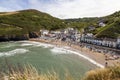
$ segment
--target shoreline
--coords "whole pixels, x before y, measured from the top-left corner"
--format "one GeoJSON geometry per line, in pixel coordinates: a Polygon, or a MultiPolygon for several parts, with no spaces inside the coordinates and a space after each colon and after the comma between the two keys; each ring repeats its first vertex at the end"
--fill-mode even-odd
{"type": "MultiPolygon", "coordinates": [[[[111,57],[111,55],[109,54],[101,53],[93,51],[92,51],[89,49],[85,47],[81,47],[75,44],[69,44],[69,43],[57,40],[46,40],[38,38],[34,38],[29,40],[30,41],[41,42],[42,43],[51,44],[57,47],[61,48],[64,47],[67,51],[69,46],[70,51],[77,52],[73,54],[75,54],[81,57],[82,57],[90,62],[98,67],[99,67],[103,68],[107,66],[104,64],[106,64],[106,59],[105,61],[106,56],[111,57]]],[[[107,60],[107,65],[108,65],[107,68],[109,66],[113,66],[119,63],[117,62],[120,62],[120,59],[116,60],[107,60]]]]}
{"type": "Polygon", "coordinates": [[[69,46],[69,44],[68,46],[65,42],[57,41],[51,41],[39,39],[31,39],[28,41],[42,42],[40,43],[50,44],[54,45],[56,47],[65,49],[69,52],[79,56],[80,57],[81,57],[87,60],[91,63],[95,65],[100,68],[104,68],[105,66],[102,64],[96,61],[89,56],[87,54],[86,56],[84,52],[80,51],[77,49],[76,49],[74,45],[69,46]]]}

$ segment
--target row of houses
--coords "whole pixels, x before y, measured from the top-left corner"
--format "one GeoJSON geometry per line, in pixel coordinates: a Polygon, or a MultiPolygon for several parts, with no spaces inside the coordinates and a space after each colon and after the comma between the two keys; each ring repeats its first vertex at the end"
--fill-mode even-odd
{"type": "Polygon", "coordinates": [[[98,39],[93,37],[89,37],[82,35],[80,39],[80,42],[82,42],[96,45],[108,47],[113,48],[120,48],[120,38],[116,39],[98,39]]]}
{"type": "Polygon", "coordinates": [[[67,29],[55,31],[41,30],[41,35],[45,37],[47,37],[53,39],[59,39],[63,41],[74,42],[82,42],[96,45],[108,47],[113,48],[120,48],[120,38],[116,39],[100,39],[94,38],[94,35],[90,33],[89,34],[85,34],[81,35],[79,31],[76,29],[71,28],[67,28],[67,29]]]}

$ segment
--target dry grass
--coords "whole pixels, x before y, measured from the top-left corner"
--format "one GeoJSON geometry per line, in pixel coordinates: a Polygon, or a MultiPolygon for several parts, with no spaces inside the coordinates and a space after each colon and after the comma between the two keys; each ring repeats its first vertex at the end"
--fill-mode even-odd
{"type": "MultiPolygon", "coordinates": [[[[10,68],[9,72],[7,74],[3,73],[0,74],[0,80],[61,80],[59,76],[59,75],[54,72],[52,73],[48,72],[47,74],[39,74],[38,72],[33,66],[30,65],[26,66],[21,68],[21,67],[14,68],[10,68]]],[[[83,79],[81,80],[120,80],[120,65],[117,65],[113,67],[109,67],[104,69],[98,69],[87,72],[83,79]]],[[[69,74],[65,74],[65,77],[62,79],[67,80],[76,80],[69,74]]],[[[79,78],[78,80],[80,80],[79,78]]]]}
{"type": "Polygon", "coordinates": [[[11,15],[19,13],[20,12],[6,12],[2,14],[0,14],[0,16],[7,15],[11,15]]]}
{"type": "Polygon", "coordinates": [[[98,69],[87,72],[83,80],[120,80],[120,65],[117,65],[113,67],[109,67],[104,69],[98,69]]]}
{"type": "Polygon", "coordinates": [[[33,67],[30,65],[27,66],[23,68],[25,69],[18,69],[20,68],[16,69],[11,69],[9,72],[9,74],[4,74],[2,73],[0,80],[59,80],[59,77],[55,72],[51,73],[48,72],[48,74],[39,74],[37,70],[33,67]]]}

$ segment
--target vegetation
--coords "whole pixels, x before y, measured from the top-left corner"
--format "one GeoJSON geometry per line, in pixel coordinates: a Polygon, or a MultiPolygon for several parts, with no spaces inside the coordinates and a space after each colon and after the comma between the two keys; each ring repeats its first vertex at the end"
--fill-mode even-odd
{"type": "MultiPolygon", "coordinates": [[[[0,72],[0,80],[61,80],[59,76],[59,75],[54,72],[50,73],[49,71],[48,74],[42,74],[44,73],[39,74],[37,70],[32,66],[30,65],[28,65],[24,67],[19,66],[17,67],[8,67],[9,69],[10,70],[6,73],[0,72]]],[[[86,75],[81,80],[120,80],[120,65],[117,65],[113,67],[109,67],[100,69],[92,70],[86,73],[86,75]]],[[[75,80],[73,77],[67,74],[63,79],[66,80],[75,80]]],[[[81,79],[77,79],[79,80],[81,79]]]]}
{"type": "Polygon", "coordinates": [[[28,34],[30,32],[39,32],[41,28],[42,29],[46,29],[51,30],[61,29],[65,27],[66,26],[63,21],[64,20],[61,20],[57,18],[55,18],[51,16],[48,14],[42,12],[36,11],[38,10],[28,9],[30,10],[25,10],[13,12],[3,13],[0,14],[0,36],[5,35],[11,35],[15,34],[13,35],[28,34]]]}
{"type": "Polygon", "coordinates": [[[13,34],[19,35],[25,33],[22,28],[18,27],[15,27],[11,25],[8,25],[0,24],[0,35],[5,35],[8,34],[6,35],[10,34],[8,35],[13,34]]]}
{"type": "MultiPolygon", "coordinates": [[[[45,74],[46,73],[40,73],[35,69],[37,68],[35,68],[31,65],[23,66],[25,67],[18,65],[15,67],[16,66],[12,67],[14,66],[10,67],[12,66],[8,66],[9,70],[5,73],[6,72],[0,72],[0,80],[61,80],[61,79],[59,75],[57,73],[53,71],[54,72],[49,72],[45,74]]],[[[64,79],[65,80],[75,80],[69,75],[71,74],[65,74],[64,78],[62,80],[64,79]]]]}
{"type": "Polygon", "coordinates": [[[87,72],[83,80],[120,80],[120,66],[117,65],[113,67],[109,67],[104,69],[100,69],[94,70],[87,72]]]}
{"type": "Polygon", "coordinates": [[[120,34],[120,27],[119,22],[115,22],[111,23],[112,24],[105,26],[107,27],[103,27],[99,28],[100,29],[95,31],[98,31],[96,35],[96,36],[101,38],[102,37],[115,38],[117,38],[120,34]]]}
{"type": "Polygon", "coordinates": [[[85,29],[87,30],[88,27],[94,25],[95,28],[97,26],[97,22],[99,18],[95,17],[97,18],[86,18],[72,19],[67,19],[65,20],[68,25],[68,22],[70,26],[69,27],[77,28],[78,30],[85,29]]]}
{"type": "Polygon", "coordinates": [[[59,80],[58,77],[59,76],[55,73],[41,74],[39,74],[37,70],[33,67],[30,65],[26,65],[28,66],[23,67],[25,68],[21,67],[11,67],[13,68],[9,67],[9,72],[7,74],[3,73],[1,73],[0,80],[59,80]]]}
{"type": "Polygon", "coordinates": [[[73,19],[69,19],[63,20],[53,17],[48,14],[35,10],[31,9],[28,10],[25,10],[13,12],[1,12],[0,15],[0,36],[9,36],[13,35],[16,36],[20,36],[25,34],[29,34],[31,32],[39,32],[40,29],[44,29],[53,30],[63,29],[69,27],[78,28],[76,29],[80,30],[80,31],[84,29],[84,33],[91,33],[95,34],[96,37],[101,38],[117,38],[120,34],[120,12],[117,12],[111,15],[110,15],[103,17],[84,18],[73,19]],[[99,23],[102,22],[106,24],[107,25],[103,27],[99,26],[99,23]],[[94,30],[89,30],[89,26],[90,28],[91,26],[95,28],[94,30]]]}
{"type": "Polygon", "coordinates": [[[117,38],[120,34],[120,12],[115,12],[114,14],[103,17],[98,17],[90,18],[86,18],[72,19],[67,19],[66,22],[71,24],[72,26],[74,23],[74,27],[80,29],[84,29],[85,31],[85,33],[91,33],[95,34],[97,38],[117,38]],[[99,26],[99,23],[102,22],[106,24],[107,25],[103,27],[99,26]],[[90,32],[89,28],[91,26],[95,28],[95,30],[91,30],[90,32]]]}

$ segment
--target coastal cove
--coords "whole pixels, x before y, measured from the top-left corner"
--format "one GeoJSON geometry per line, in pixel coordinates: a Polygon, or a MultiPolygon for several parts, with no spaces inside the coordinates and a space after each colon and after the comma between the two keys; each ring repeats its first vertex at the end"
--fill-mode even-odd
{"type": "Polygon", "coordinates": [[[0,0],[0,11],[0,80],[120,80],[120,4],[120,0],[103,0],[99,1],[95,0],[41,0],[0,0]]]}
{"type": "MultiPolygon", "coordinates": [[[[54,51],[57,52],[57,53],[65,51],[67,53],[65,54],[70,53],[71,53],[83,58],[87,60],[91,63],[95,65],[99,68],[104,68],[104,65],[100,64],[94,60],[82,54],[84,53],[80,51],[74,49],[74,47],[64,46],[63,44],[63,46],[59,44],[51,44],[47,42],[46,44],[45,42],[45,44],[50,46],[54,48],[53,52],[54,51]]],[[[40,41],[38,41],[33,39],[33,41],[36,41],[36,43],[40,41]]],[[[31,40],[32,40],[32,39],[31,38],[31,40]]]]}
{"type": "Polygon", "coordinates": [[[0,67],[6,69],[5,64],[6,64],[5,60],[6,60],[10,63],[9,64],[15,65],[19,64],[23,65],[26,64],[30,64],[34,66],[40,73],[45,73],[54,71],[60,74],[61,77],[62,75],[63,77],[64,73],[68,72],[72,75],[77,79],[80,77],[81,77],[88,71],[96,68],[96,65],[92,64],[87,60],[82,57],[80,57],[77,55],[72,53],[76,53],[76,52],[69,50],[65,50],[69,48],[70,47],[56,47],[55,45],[38,42],[32,41],[20,41],[18,42],[4,42],[0,43],[0,67]]]}
{"type": "Polygon", "coordinates": [[[80,46],[80,44],[79,43],[75,44],[76,43],[71,43],[63,41],[57,40],[50,40],[52,39],[48,40],[40,38],[32,38],[34,39],[30,39],[30,41],[40,42],[54,45],[57,47],[64,48],[67,50],[70,50],[68,49],[72,50],[72,54],[73,53],[81,57],[82,57],[98,67],[104,68],[103,67],[107,65],[105,64],[106,62],[106,56],[109,58],[107,59],[111,58],[109,59],[111,60],[107,60],[108,65],[107,66],[113,66],[117,64],[118,64],[120,59],[115,60],[113,56],[112,55],[112,54],[102,52],[94,51],[96,50],[92,50],[86,46],[89,46],[85,44],[83,45],[85,46],[80,46]]]}

